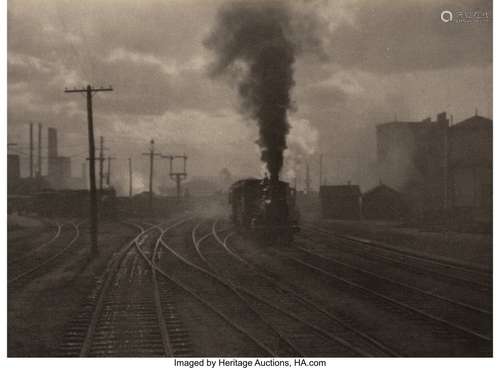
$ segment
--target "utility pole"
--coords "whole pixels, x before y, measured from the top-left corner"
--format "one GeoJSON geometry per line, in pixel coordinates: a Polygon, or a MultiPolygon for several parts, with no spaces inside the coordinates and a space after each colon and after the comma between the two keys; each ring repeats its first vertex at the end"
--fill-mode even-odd
{"type": "Polygon", "coordinates": [[[94,131],[93,122],[92,99],[92,93],[111,91],[113,91],[112,87],[106,88],[92,88],[89,84],[87,87],[82,89],[73,89],[71,90],[65,89],[65,93],[86,93],[87,104],[88,126],[89,152],[89,159],[90,189],[90,219],[91,251],[92,255],[96,255],[98,252],[98,214],[95,174],[95,150],[94,131]]]}
{"type": "Polygon", "coordinates": [[[133,178],[132,171],[132,158],[130,158],[128,159],[129,165],[129,197],[132,197],[132,176],[133,178]]]}
{"type": "Polygon", "coordinates": [[[40,122],[38,125],[38,159],[37,176],[40,180],[42,176],[42,158],[41,154],[42,150],[42,125],[40,122]]]}
{"type": "Polygon", "coordinates": [[[183,155],[168,155],[162,156],[162,158],[166,158],[170,160],[170,167],[169,174],[170,178],[176,182],[176,189],[177,199],[179,200],[181,196],[181,182],[187,177],[186,166],[187,158],[188,158],[185,154],[183,155]],[[179,158],[184,160],[183,165],[183,171],[178,172],[174,172],[173,169],[173,160],[177,158],[179,158]]]}
{"type": "Polygon", "coordinates": [[[310,194],[310,186],[311,182],[310,178],[309,165],[307,161],[306,164],[306,176],[305,180],[306,190],[306,194],[310,194]]]}
{"type": "Polygon", "coordinates": [[[154,143],[155,145],[154,139],[151,139],[150,144],[150,151],[147,153],[143,153],[143,155],[151,157],[150,158],[150,167],[149,188],[149,205],[151,210],[153,210],[153,188],[154,166],[154,157],[157,156],[161,156],[161,154],[155,152],[154,143]]]}
{"type": "Polygon", "coordinates": [[[34,148],[33,139],[33,123],[30,123],[30,134],[29,138],[30,150],[30,178],[33,178],[33,171],[34,167],[33,162],[33,152],[34,148]]]}
{"type": "Polygon", "coordinates": [[[100,135],[100,152],[98,160],[99,160],[99,188],[100,194],[102,194],[103,186],[104,175],[103,166],[105,158],[104,157],[104,149],[105,151],[104,144],[104,137],[100,135]]]}
{"type": "Polygon", "coordinates": [[[107,175],[106,182],[107,186],[110,186],[111,167],[111,160],[113,160],[116,158],[114,157],[108,156],[107,159],[107,175]]]}
{"type": "Polygon", "coordinates": [[[323,183],[323,155],[321,152],[319,159],[319,189],[323,183]]]}

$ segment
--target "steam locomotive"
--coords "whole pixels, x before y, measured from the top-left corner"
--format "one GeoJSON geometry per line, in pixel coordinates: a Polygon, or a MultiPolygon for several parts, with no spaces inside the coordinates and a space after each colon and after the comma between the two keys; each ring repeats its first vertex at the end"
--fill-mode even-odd
{"type": "Polygon", "coordinates": [[[296,194],[295,189],[290,188],[288,183],[278,180],[269,180],[267,177],[263,179],[246,179],[235,182],[231,187],[229,193],[229,202],[231,206],[231,219],[234,225],[241,231],[248,232],[268,241],[280,241],[289,242],[293,240],[293,234],[299,231],[298,221],[299,219],[299,214],[295,204],[296,194]]]}

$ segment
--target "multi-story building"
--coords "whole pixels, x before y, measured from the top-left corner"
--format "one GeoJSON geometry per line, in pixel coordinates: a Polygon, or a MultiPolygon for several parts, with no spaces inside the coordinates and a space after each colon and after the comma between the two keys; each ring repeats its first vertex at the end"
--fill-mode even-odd
{"type": "Polygon", "coordinates": [[[377,126],[377,153],[379,177],[381,182],[403,193],[414,216],[424,216],[429,219],[436,215],[440,219],[444,213],[450,214],[452,218],[460,217],[467,221],[480,220],[491,220],[492,194],[492,120],[477,115],[451,126],[445,113],[440,113],[434,122],[429,119],[418,122],[391,122],[377,126]]]}
{"type": "Polygon", "coordinates": [[[432,122],[430,118],[420,121],[394,121],[377,126],[377,154],[379,178],[380,182],[404,193],[411,204],[411,208],[415,215],[423,215],[429,212],[440,210],[446,208],[446,159],[447,135],[449,123],[445,112],[437,115],[437,120],[432,122]]]}
{"type": "Polygon", "coordinates": [[[449,156],[448,160],[449,190],[450,207],[454,213],[462,218],[473,217],[482,221],[491,221],[492,215],[493,176],[492,171],[493,141],[493,124],[492,120],[476,115],[452,126],[449,130],[449,156]]]}

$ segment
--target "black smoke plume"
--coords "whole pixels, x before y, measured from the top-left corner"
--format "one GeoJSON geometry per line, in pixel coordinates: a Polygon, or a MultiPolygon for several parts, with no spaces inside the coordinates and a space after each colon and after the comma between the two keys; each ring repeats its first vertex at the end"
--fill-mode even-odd
{"type": "Polygon", "coordinates": [[[219,11],[215,28],[205,42],[206,47],[214,51],[216,59],[211,72],[214,77],[225,75],[236,77],[243,111],[258,122],[259,130],[259,138],[257,142],[261,150],[261,159],[265,164],[272,180],[277,180],[283,164],[283,153],[287,147],[286,138],[290,128],[286,112],[291,108],[291,90],[294,85],[293,68],[298,47],[293,39],[290,9],[281,1],[252,1],[250,2],[236,2],[223,6],[219,11]]]}

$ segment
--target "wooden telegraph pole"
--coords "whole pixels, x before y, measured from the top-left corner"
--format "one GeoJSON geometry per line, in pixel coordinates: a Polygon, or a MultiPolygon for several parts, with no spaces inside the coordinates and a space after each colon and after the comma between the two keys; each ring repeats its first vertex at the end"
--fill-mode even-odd
{"type": "Polygon", "coordinates": [[[89,85],[85,88],[79,89],[70,89],[72,90],[65,89],[65,93],[85,93],[87,101],[88,129],[89,151],[89,158],[90,190],[90,224],[91,246],[91,255],[97,255],[98,251],[98,212],[96,187],[95,166],[95,146],[93,122],[92,99],[92,93],[113,91],[112,87],[104,88],[94,88],[89,85]]]}
{"type": "Polygon", "coordinates": [[[33,167],[34,169],[33,160],[33,152],[34,148],[33,139],[33,123],[30,123],[30,137],[29,135],[30,153],[29,159],[30,167],[29,165],[30,173],[30,178],[33,178],[33,167]]]}
{"type": "Polygon", "coordinates": [[[132,197],[132,189],[133,191],[132,184],[132,176],[133,178],[132,171],[132,158],[130,158],[128,159],[129,165],[129,197],[132,197]]]}
{"type": "Polygon", "coordinates": [[[319,161],[319,187],[318,192],[323,183],[323,154],[320,154],[319,161]]]}
{"type": "Polygon", "coordinates": [[[42,125],[40,122],[38,125],[38,159],[37,176],[40,180],[42,176],[42,153],[41,155],[42,149],[42,125]]]}
{"type": "Polygon", "coordinates": [[[150,167],[149,188],[149,205],[151,210],[153,210],[153,189],[154,167],[154,157],[157,156],[161,156],[161,154],[155,152],[154,143],[155,145],[154,139],[151,139],[150,144],[150,151],[147,153],[143,153],[143,155],[151,157],[150,158],[150,167]]]}
{"type": "Polygon", "coordinates": [[[111,172],[111,161],[115,159],[115,157],[108,156],[107,159],[107,170],[106,183],[108,187],[110,186],[111,172]]]}

